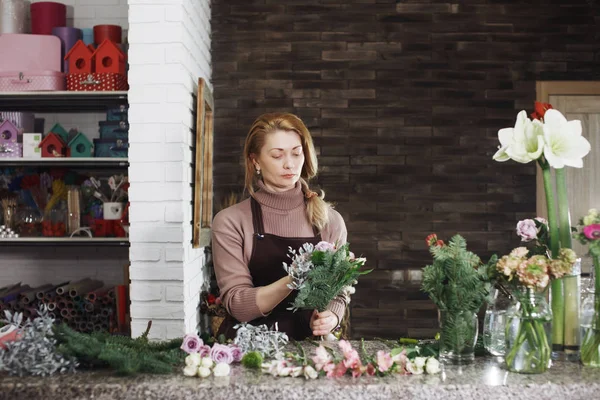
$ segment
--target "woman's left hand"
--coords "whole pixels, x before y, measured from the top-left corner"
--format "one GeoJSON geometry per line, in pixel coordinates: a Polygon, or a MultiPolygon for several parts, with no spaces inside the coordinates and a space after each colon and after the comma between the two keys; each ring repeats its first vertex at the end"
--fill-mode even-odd
{"type": "Polygon", "coordinates": [[[333,329],[337,327],[338,323],[338,318],[332,311],[326,310],[320,313],[314,310],[310,322],[310,326],[313,332],[313,336],[323,336],[329,334],[333,329]]]}

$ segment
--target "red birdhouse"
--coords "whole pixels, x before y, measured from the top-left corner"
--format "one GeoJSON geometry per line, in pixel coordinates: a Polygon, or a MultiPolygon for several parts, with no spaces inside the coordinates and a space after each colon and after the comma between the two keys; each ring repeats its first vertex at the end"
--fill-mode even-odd
{"type": "Polygon", "coordinates": [[[58,135],[53,133],[48,133],[38,146],[42,149],[42,157],[52,158],[57,157],[64,157],[66,154],[67,146],[63,140],[58,135]]]}
{"type": "Polygon", "coordinates": [[[107,39],[105,39],[97,48],[94,53],[95,61],[95,73],[115,73],[125,75],[126,71],[126,59],[125,55],[115,43],[107,39]]]}
{"type": "Polygon", "coordinates": [[[76,43],[66,55],[64,59],[68,61],[70,73],[90,73],[94,72],[94,48],[91,46],[86,46],[82,40],[78,40],[76,43]]]}

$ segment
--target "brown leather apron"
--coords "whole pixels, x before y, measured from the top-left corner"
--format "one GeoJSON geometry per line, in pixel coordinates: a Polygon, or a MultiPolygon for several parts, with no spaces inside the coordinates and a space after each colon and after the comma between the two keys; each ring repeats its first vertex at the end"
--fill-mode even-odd
{"type": "MultiPolygon", "coordinates": [[[[283,262],[288,264],[292,261],[288,256],[289,247],[298,250],[303,244],[308,242],[316,245],[321,239],[320,234],[313,228],[315,236],[300,238],[288,238],[265,233],[264,229],[261,206],[255,199],[251,198],[251,206],[254,232],[253,237],[253,249],[248,267],[255,287],[266,286],[288,275],[283,268],[283,262]]],[[[287,310],[291,305],[297,293],[293,291],[283,300],[266,316],[248,322],[256,326],[265,324],[271,329],[275,329],[275,322],[279,331],[286,333],[290,339],[302,340],[313,335],[310,325],[311,310],[299,310],[295,312],[287,310]]],[[[235,338],[236,331],[233,327],[240,322],[228,314],[219,329],[218,334],[224,334],[226,338],[235,338]]]]}

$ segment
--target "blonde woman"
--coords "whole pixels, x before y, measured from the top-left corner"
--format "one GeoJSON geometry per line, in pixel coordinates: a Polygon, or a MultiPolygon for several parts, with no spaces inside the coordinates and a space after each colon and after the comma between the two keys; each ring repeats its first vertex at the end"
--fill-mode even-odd
{"type": "Polygon", "coordinates": [[[236,336],[233,326],[239,322],[248,322],[254,325],[263,324],[287,333],[290,338],[301,340],[311,336],[327,335],[339,325],[346,310],[347,300],[341,296],[333,300],[325,311],[301,311],[293,312],[287,310],[296,293],[286,287],[291,281],[283,268],[283,262],[289,263],[288,248],[299,249],[306,241],[315,244],[322,240],[342,244],[346,242],[347,234],[346,226],[340,214],[324,201],[323,196],[309,189],[308,181],[317,174],[317,160],[311,135],[305,125],[297,116],[287,113],[270,113],[258,117],[248,133],[244,147],[245,167],[245,189],[251,197],[221,211],[215,216],[212,227],[213,262],[222,301],[229,314],[221,325],[218,333],[230,338],[236,336]]]}

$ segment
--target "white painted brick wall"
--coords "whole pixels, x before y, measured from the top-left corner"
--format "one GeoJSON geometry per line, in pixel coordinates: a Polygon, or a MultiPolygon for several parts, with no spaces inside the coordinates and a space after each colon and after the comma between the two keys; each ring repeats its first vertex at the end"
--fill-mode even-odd
{"type": "MultiPolygon", "coordinates": [[[[83,248],[73,247],[13,247],[0,250],[0,286],[20,281],[31,286],[79,279],[90,277],[103,280],[106,284],[122,284],[124,267],[129,263],[129,250],[124,248],[87,247],[83,248]]],[[[127,0],[59,0],[67,6],[67,25],[79,28],[91,28],[98,24],[116,24],[123,28],[123,40],[126,40],[128,25],[128,7],[127,0]]],[[[76,128],[84,133],[91,139],[99,137],[98,122],[105,119],[104,113],[67,113],[47,114],[37,113],[36,117],[45,119],[45,133],[57,122],[67,129],[76,128]]],[[[159,128],[158,133],[148,126],[142,134],[147,141],[156,140],[158,135],[162,141],[165,132],[159,128]]],[[[136,215],[145,215],[143,206],[136,215]]],[[[45,0],[31,0],[32,3],[45,0]]],[[[164,207],[159,211],[164,215],[164,207]]]]}
{"type": "Polygon", "coordinates": [[[132,336],[137,336],[145,330],[149,319],[153,321],[150,337],[157,339],[175,338],[198,329],[200,319],[197,309],[200,291],[207,275],[204,269],[204,249],[192,249],[192,211],[190,131],[194,121],[192,114],[193,98],[199,77],[210,80],[211,73],[210,50],[210,0],[129,0],[129,60],[130,177],[131,291],[137,296],[131,300],[132,336]],[[155,257],[159,248],[160,258],[155,257]]]}

